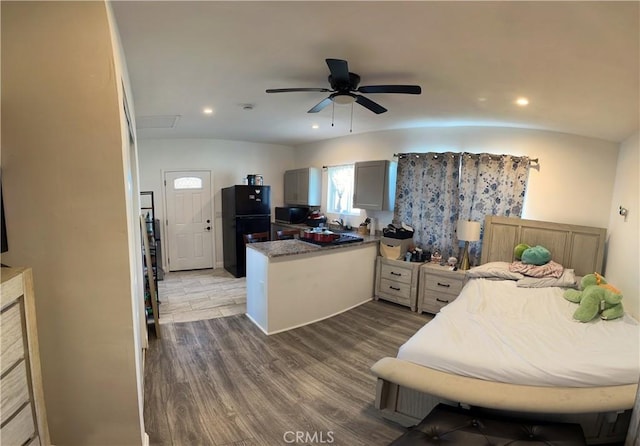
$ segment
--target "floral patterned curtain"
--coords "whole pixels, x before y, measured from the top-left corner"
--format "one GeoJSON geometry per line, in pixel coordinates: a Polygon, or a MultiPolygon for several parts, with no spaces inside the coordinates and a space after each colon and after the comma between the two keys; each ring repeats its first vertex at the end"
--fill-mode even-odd
{"type": "Polygon", "coordinates": [[[457,241],[453,229],[456,225],[458,216],[459,174],[460,153],[431,153],[401,155],[398,162],[397,181],[394,217],[396,223],[404,222],[414,228],[414,242],[424,249],[433,252],[437,247],[442,253],[444,257],[458,254],[457,241]]]}
{"type": "Polygon", "coordinates": [[[521,217],[528,176],[530,161],[528,157],[517,157],[509,155],[476,154],[462,153],[459,192],[459,219],[477,221],[481,223],[481,241],[470,243],[470,260],[473,265],[479,264],[485,216],[489,215],[521,217]]]}

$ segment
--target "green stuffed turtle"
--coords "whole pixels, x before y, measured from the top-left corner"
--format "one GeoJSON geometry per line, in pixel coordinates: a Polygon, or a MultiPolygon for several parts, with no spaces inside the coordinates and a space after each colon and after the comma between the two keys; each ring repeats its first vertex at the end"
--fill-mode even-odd
{"type": "Polygon", "coordinates": [[[541,245],[536,246],[527,248],[522,252],[521,259],[522,263],[535,265],[539,266],[543,265],[547,263],[551,260],[551,254],[549,250],[541,245]]]}
{"type": "Polygon", "coordinates": [[[573,318],[581,322],[589,322],[599,314],[602,320],[610,320],[622,317],[624,313],[624,309],[621,301],[623,297],[620,291],[607,282],[605,278],[597,273],[585,275],[581,281],[581,291],[571,289],[564,292],[564,298],[580,305],[573,314],[573,318]]]}

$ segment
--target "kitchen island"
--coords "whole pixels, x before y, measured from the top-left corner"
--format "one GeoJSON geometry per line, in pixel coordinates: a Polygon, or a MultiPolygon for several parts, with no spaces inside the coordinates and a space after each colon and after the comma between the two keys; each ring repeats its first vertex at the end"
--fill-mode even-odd
{"type": "Polygon", "coordinates": [[[246,250],[247,316],[266,334],[273,334],[316,322],[341,313],[371,300],[374,293],[375,262],[378,251],[379,236],[361,236],[365,241],[354,243],[321,247],[297,239],[248,244],[246,250]]]}

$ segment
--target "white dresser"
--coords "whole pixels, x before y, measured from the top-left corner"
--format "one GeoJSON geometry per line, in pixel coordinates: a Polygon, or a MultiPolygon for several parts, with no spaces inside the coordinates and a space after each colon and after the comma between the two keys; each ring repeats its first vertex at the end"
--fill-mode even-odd
{"type": "Polygon", "coordinates": [[[0,418],[0,444],[37,446],[50,444],[46,416],[40,366],[33,285],[31,268],[1,268],[1,310],[0,314],[1,340],[1,353],[0,360],[1,368],[0,393],[1,397],[0,418]]]}

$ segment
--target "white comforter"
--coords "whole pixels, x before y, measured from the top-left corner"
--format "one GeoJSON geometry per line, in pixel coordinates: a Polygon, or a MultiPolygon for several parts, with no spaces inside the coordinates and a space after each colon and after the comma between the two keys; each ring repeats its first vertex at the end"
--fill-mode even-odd
{"type": "Polygon", "coordinates": [[[398,358],[446,372],[482,379],[524,385],[584,387],[628,384],[637,383],[640,375],[640,324],[628,315],[613,321],[595,320],[589,323],[582,323],[571,320],[576,305],[565,300],[562,296],[563,290],[559,288],[518,288],[514,281],[496,281],[484,279],[474,279],[469,281],[457,299],[442,309],[440,313],[413,336],[399,349],[398,358]]]}

